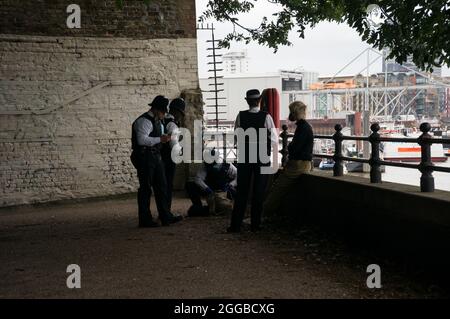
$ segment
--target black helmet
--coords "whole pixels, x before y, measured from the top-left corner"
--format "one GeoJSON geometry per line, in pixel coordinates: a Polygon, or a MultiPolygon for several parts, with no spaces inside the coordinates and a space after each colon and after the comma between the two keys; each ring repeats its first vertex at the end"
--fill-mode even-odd
{"type": "Polygon", "coordinates": [[[186,104],[184,100],[185,99],[179,98],[175,98],[177,99],[172,100],[169,106],[169,109],[172,110],[177,110],[184,114],[185,114],[185,110],[186,104]]]}
{"type": "Polygon", "coordinates": [[[261,96],[260,91],[256,89],[251,89],[246,92],[246,99],[259,99],[261,96]]]}
{"type": "Polygon", "coordinates": [[[168,99],[162,95],[159,95],[154,98],[154,100],[148,105],[151,106],[151,107],[164,112],[167,113],[168,110],[167,107],[169,103],[169,99],[168,99]]]}

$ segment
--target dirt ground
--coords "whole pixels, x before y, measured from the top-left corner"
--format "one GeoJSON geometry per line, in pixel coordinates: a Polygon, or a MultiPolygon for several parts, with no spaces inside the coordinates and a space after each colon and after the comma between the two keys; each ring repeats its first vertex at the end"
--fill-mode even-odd
{"type": "MultiPolygon", "coordinates": [[[[397,267],[383,261],[379,261],[382,271],[382,289],[368,289],[366,285],[366,268],[368,264],[377,263],[376,257],[349,257],[352,253],[335,243],[328,245],[325,239],[317,239],[313,230],[303,229],[295,237],[291,233],[271,228],[256,234],[245,231],[240,234],[225,234],[229,218],[225,215],[197,218],[187,218],[179,224],[152,229],[138,229],[137,224],[136,204],[133,197],[126,196],[121,198],[71,202],[0,209],[0,298],[413,298],[446,297],[441,289],[431,284],[420,285],[415,280],[399,272],[397,267]],[[81,266],[81,289],[68,289],[66,285],[67,274],[66,269],[71,263],[81,266]]],[[[189,205],[188,200],[179,195],[174,204],[174,211],[181,213],[186,211],[189,205]]]]}

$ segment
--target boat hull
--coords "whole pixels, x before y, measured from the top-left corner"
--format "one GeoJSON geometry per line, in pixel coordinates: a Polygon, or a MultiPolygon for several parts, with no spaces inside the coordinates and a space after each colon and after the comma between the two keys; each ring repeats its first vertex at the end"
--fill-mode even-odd
{"type": "MultiPolygon", "coordinates": [[[[383,157],[386,161],[409,162],[421,162],[421,146],[416,143],[405,143],[389,142],[384,145],[383,157]]],[[[442,144],[432,144],[430,149],[431,153],[431,158],[433,162],[444,162],[448,159],[446,155],[442,144]]]]}
{"type": "MultiPolygon", "coordinates": [[[[406,162],[421,162],[421,158],[419,157],[406,157],[408,158],[402,157],[385,157],[384,160],[387,161],[406,162]]],[[[445,156],[439,157],[432,157],[432,162],[445,162],[449,159],[448,158],[449,155],[445,156]]]]}

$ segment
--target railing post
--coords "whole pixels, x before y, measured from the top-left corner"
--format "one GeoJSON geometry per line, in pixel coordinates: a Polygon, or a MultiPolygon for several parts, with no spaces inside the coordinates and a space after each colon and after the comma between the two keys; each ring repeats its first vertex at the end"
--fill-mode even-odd
{"type": "Polygon", "coordinates": [[[333,175],[336,176],[343,176],[344,168],[343,170],[342,152],[342,148],[343,134],[341,133],[342,127],[340,124],[336,124],[335,127],[335,134],[333,135],[333,139],[335,143],[335,153],[333,158],[335,162],[333,169],[333,175]]]}
{"type": "Polygon", "coordinates": [[[421,147],[421,162],[419,166],[419,170],[421,171],[422,175],[420,181],[421,192],[433,192],[435,187],[434,182],[434,178],[432,174],[433,170],[432,167],[433,165],[431,155],[431,145],[430,140],[432,137],[428,133],[431,129],[431,125],[428,123],[422,123],[420,126],[420,130],[423,134],[418,138],[418,142],[421,147]]]}
{"type": "Polygon", "coordinates": [[[288,129],[287,125],[283,125],[282,128],[282,132],[280,135],[280,136],[282,139],[282,148],[280,152],[282,155],[282,166],[284,167],[286,163],[288,154],[288,129]]]}
{"type": "Polygon", "coordinates": [[[371,183],[381,183],[382,181],[381,169],[379,151],[380,153],[380,136],[378,132],[380,129],[379,123],[373,123],[370,128],[372,133],[369,137],[369,141],[371,144],[371,156],[369,162],[371,168],[370,171],[370,177],[371,183]]]}

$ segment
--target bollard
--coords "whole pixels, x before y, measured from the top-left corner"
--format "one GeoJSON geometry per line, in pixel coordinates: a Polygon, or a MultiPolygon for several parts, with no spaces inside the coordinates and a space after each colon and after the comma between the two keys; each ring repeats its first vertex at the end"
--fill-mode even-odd
{"type": "Polygon", "coordinates": [[[370,179],[371,183],[381,183],[382,181],[381,169],[379,151],[380,153],[380,136],[378,132],[380,129],[379,123],[373,123],[370,128],[372,133],[369,137],[369,141],[371,144],[371,156],[369,162],[371,168],[370,171],[370,179]]]}
{"type": "Polygon", "coordinates": [[[335,143],[335,153],[333,157],[333,158],[335,162],[333,169],[333,175],[336,176],[343,176],[343,171],[342,150],[342,146],[343,136],[341,132],[342,128],[341,124],[336,124],[335,127],[336,132],[333,136],[333,139],[335,143]]]}
{"type": "Polygon", "coordinates": [[[287,125],[283,125],[282,128],[282,132],[280,135],[282,139],[282,148],[280,152],[282,155],[282,166],[284,167],[286,163],[288,154],[288,129],[287,125]]]}
{"type": "Polygon", "coordinates": [[[421,147],[421,162],[419,168],[422,174],[420,181],[421,192],[433,192],[435,187],[434,182],[434,178],[432,174],[433,170],[432,168],[433,166],[431,155],[431,146],[430,139],[433,137],[428,133],[431,129],[431,125],[428,123],[422,123],[420,126],[420,130],[422,134],[418,139],[418,143],[421,147]]]}

